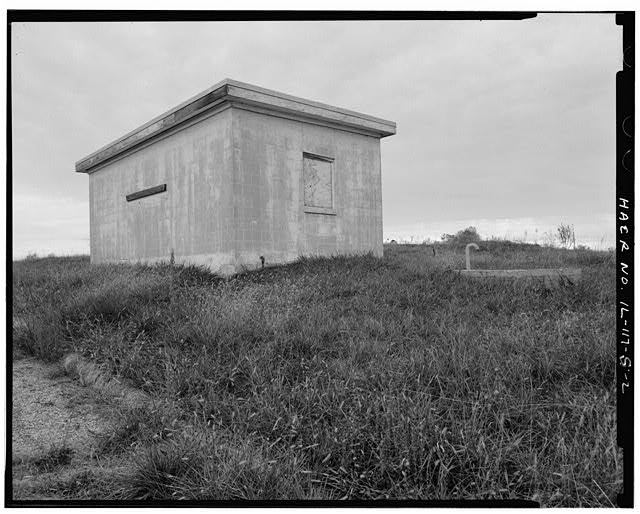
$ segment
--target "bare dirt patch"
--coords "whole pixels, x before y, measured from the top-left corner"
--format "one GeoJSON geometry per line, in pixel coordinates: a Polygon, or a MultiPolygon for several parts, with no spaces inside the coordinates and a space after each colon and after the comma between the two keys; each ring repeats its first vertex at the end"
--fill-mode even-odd
{"type": "Polygon", "coordinates": [[[113,431],[113,423],[109,416],[109,404],[97,391],[83,386],[67,375],[59,364],[47,364],[32,358],[13,361],[12,432],[12,460],[13,500],[34,499],[84,498],[105,494],[99,490],[108,480],[109,476],[116,476],[122,464],[113,458],[101,456],[96,453],[97,438],[113,431]]]}

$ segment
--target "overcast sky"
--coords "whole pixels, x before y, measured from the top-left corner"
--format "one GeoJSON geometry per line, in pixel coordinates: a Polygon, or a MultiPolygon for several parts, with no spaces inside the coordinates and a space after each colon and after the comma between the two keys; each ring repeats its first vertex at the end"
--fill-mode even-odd
{"type": "Polygon", "coordinates": [[[64,254],[89,252],[88,177],[74,172],[75,161],[226,77],[396,121],[398,134],[382,140],[384,238],[407,239],[436,238],[474,224],[482,235],[541,241],[562,222],[574,224],[578,241],[598,247],[613,246],[615,227],[615,74],[621,67],[621,31],[612,14],[549,14],[525,21],[465,21],[137,23],[37,23],[12,25],[13,252],[16,259],[30,252],[64,254]]]}

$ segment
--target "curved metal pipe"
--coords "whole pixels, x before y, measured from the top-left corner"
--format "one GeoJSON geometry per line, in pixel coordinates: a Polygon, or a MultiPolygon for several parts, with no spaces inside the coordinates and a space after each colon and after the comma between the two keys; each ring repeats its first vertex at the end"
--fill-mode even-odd
{"type": "Polygon", "coordinates": [[[479,250],[478,244],[474,243],[470,243],[465,246],[466,263],[466,268],[467,270],[471,270],[470,257],[470,248],[474,248],[475,250],[479,250]]]}

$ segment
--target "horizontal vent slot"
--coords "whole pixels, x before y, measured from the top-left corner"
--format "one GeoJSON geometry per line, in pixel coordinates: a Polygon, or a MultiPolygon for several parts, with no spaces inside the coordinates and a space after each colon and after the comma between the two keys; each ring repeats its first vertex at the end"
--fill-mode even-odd
{"type": "Polygon", "coordinates": [[[128,202],[140,199],[149,196],[164,192],[167,190],[167,185],[165,184],[160,185],[149,188],[126,195],[126,199],[128,202]]]}

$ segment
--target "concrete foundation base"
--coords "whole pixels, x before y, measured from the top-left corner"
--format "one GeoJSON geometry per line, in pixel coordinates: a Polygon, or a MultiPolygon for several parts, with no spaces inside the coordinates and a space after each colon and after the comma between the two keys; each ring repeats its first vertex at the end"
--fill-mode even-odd
{"type": "Polygon", "coordinates": [[[546,287],[554,287],[563,283],[576,284],[581,280],[582,274],[582,270],[578,268],[560,268],[558,269],[526,269],[504,270],[481,270],[477,269],[469,270],[459,270],[460,274],[465,277],[477,279],[514,279],[538,281],[543,283],[546,287]]]}

